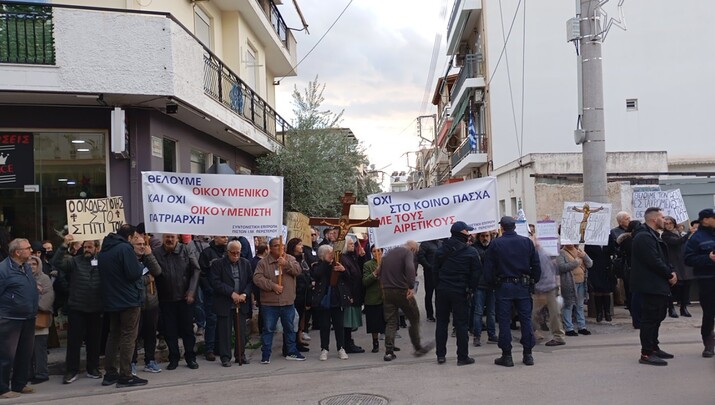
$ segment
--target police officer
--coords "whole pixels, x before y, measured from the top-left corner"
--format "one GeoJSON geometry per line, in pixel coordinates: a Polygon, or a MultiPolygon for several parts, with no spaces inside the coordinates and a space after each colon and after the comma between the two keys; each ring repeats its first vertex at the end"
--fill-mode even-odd
{"type": "Polygon", "coordinates": [[[502,357],[495,359],[495,364],[507,367],[514,367],[511,353],[512,341],[510,328],[512,305],[516,307],[521,326],[522,336],[520,341],[523,347],[523,363],[528,366],[535,364],[531,350],[536,343],[531,324],[532,301],[530,293],[531,286],[539,280],[541,275],[540,263],[536,249],[532,241],[528,238],[516,234],[515,229],[516,225],[513,218],[504,216],[500,221],[503,236],[492,241],[487,250],[484,267],[485,279],[496,287],[495,293],[497,318],[499,325],[499,340],[498,345],[502,352],[502,357]]]}
{"type": "Polygon", "coordinates": [[[450,314],[453,318],[453,324],[457,337],[457,363],[459,366],[475,363],[474,359],[468,356],[468,321],[470,302],[468,298],[468,292],[474,290],[477,286],[481,270],[481,264],[477,250],[467,243],[469,236],[469,231],[473,231],[472,227],[461,221],[456,221],[451,228],[451,237],[437,250],[432,268],[435,283],[436,299],[436,352],[439,365],[445,363],[446,347],[450,314]]]}

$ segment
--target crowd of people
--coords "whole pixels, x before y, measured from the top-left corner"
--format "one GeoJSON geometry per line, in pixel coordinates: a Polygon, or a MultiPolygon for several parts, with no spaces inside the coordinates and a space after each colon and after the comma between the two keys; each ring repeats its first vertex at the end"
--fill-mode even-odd
{"type": "Polygon", "coordinates": [[[64,383],[70,384],[79,378],[81,347],[86,347],[85,375],[107,386],[130,387],[148,384],[137,372],[138,355],[143,352],[143,373],[163,372],[156,356],[158,339],[164,341],[169,354],[165,370],[175,370],[181,361],[180,338],[183,345],[183,359],[189,369],[198,369],[196,335],[204,336],[203,356],[209,363],[217,360],[223,368],[251,363],[245,349],[250,335],[250,319],[257,316],[260,332],[261,364],[270,364],[273,357],[273,339],[280,321],[283,336],[281,356],[284,360],[304,361],[313,329],[319,331],[320,361],[327,361],[331,354],[330,335],[334,334],[334,352],[341,361],[365,351],[352,337],[362,329],[372,338],[372,353],[380,352],[380,339],[384,339],[384,361],[395,361],[400,350],[395,341],[399,327],[407,328],[414,356],[423,356],[436,347],[437,364],[446,363],[450,322],[456,342],[456,359],[459,366],[475,363],[469,355],[469,334],[475,348],[484,342],[497,344],[502,353],[493,363],[513,368],[511,330],[521,329],[522,364],[534,365],[533,347],[542,339],[546,346],[565,346],[567,338],[590,335],[584,309],[587,300],[592,300],[597,322],[612,321],[613,294],[620,278],[624,283],[626,308],[630,311],[633,327],[640,329],[642,364],[663,365],[674,356],[660,348],[658,337],[659,326],[665,317],[689,316],[690,281],[697,279],[703,316],[702,327],[703,357],[715,357],[715,212],[704,208],[686,231],[658,208],[649,208],[643,224],[622,211],[615,218],[619,226],[611,230],[608,246],[563,245],[555,258],[547,254],[530,227],[530,237],[518,235],[514,218],[501,217],[499,232],[477,232],[461,220],[452,225],[449,239],[413,242],[384,251],[352,236],[338,242],[338,229],[325,228],[321,242],[317,229],[311,229],[311,240],[273,238],[252,248],[245,238],[212,237],[169,234],[151,236],[140,226],[124,225],[101,240],[77,242],[68,234],[55,252],[50,241],[32,243],[22,238],[10,240],[0,251],[0,398],[11,398],[34,392],[33,385],[49,380],[47,353],[48,339],[58,311],[66,315],[68,323],[64,383]],[[420,313],[415,296],[418,266],[423,267],[426,320],[435,323],[435,342],[424,342],[420,333],[420,313]]]}

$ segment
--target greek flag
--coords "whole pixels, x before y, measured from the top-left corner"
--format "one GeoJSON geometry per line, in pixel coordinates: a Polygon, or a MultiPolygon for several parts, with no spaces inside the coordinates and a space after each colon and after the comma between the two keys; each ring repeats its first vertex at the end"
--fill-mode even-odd
{"type": "Polygon", "coordinates": [[[471,110],[471,108],[469,112],[468,133],[468,137],[470,142],[471,150],[474,150],[473,151],[477,149],[477,142],[476,131],[474,126],[474,122],[473,115],[471,110]]]}

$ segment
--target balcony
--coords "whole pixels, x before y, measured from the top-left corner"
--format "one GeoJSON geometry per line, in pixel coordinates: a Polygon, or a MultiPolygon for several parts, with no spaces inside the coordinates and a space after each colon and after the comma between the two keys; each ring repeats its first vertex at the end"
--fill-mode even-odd
{"type": "Polygon", "coordinates": [[[484,66],[483,57],[478,54],[468,54],[464,56],[464,63],[459,73],[457,80],[451,90],[450,97],[452,106],[460,106],[471,94],[470,89],[482,89],[486,87],[484,75],[484,66]]]}
{"type": "Polygon", "coordinates": [[[476,134],[476,144],[473,146],[468,137],[459,145],[451,157],[452,176],[457,177],[470,175],[471,171],[488,163],[488,158],[487,139],[486,134],[476,134]]]}
{"type": "Polygon", "coordinates": [[[458,54],[461,41],[466,40],[466,38],[477,26],[481,18],[482,4],[482,0],[455,0],[453,8],[451,12],[447,30],[447,55],[454,55],[458,54]]]}
{"type": "Polygon", "coordinates": [[[2,4],[0,8],[0,63],[32,64],[45,65],[55,65],[55,55],[52,13],[50,8],[20,5],[2,4]]]}
{"type": "MultiPolygon", "coordinates": [[[[38,14],[51,17],[40,24],[45,27],[50,25],[54,46],[44,57],[41,52],[27,51],[17,53],[15,49],[37,49],[24,44],[24,38],[43,40],[41,35],[26,36],[20,35],[1,36],[6,48],[13,50],[12,55],[28,55],[20,58],[0,60],[0,103],[15,104],[97,105],[97,96],[80,98],[76,95],[100,95],[104,105],[128,107],[139,106],[163,111],[168,102],[178,103],[180,107],[174,118],[257,156],[274,151],[283,143],[283,135],[289,128],[287,122],[261,97],[169,13],[132,10],[122,10],[52,4],[22,7],[43,10],[38,14]]],[[[0,8],[7,16],[7,9],[16,6],[0,0],[0,8]]],[[[41,25],[23,17],[16,21],[26,21],[26,27],[41,25]]]]}

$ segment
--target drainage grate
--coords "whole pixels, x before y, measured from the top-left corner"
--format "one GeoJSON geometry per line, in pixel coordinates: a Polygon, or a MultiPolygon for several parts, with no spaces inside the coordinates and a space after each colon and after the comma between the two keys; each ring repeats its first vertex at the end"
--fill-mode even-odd
{"type": "Polygon", "coordinates": [[[384,397],[370,394],[354,393],[350,394],[343,394],[325,398],[319,401],[319,405],[385,405],[389,403],[388,399],[384,397]]]}

